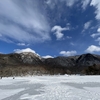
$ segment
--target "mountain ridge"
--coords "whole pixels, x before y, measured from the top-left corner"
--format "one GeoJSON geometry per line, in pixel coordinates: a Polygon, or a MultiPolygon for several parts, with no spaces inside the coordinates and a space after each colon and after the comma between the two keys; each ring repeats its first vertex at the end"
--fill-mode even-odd
{"type": "MultiPolygon", "coordinates": [[[[90,53],[79,55],[66,57],[64,56],[60,56],[53,58],[43,58],[38,55],[34,53],[28,52],[29,53],[23,52],[25,53],[16,53],[4,54],[0,54],[0,75],[4,75],[2,74],[6,73],[5,77],[6,75],[7,77],[7,73],[11,72],[11,76],[14,73],[16,73],[17,76],[17,73],[24,74],[34,74],[35,72],[36,76],[38,73],[39,75],[46,74],[94,74],[94,70],[95,72],[95,74],[100,74],[100,66],[99,68],[100,62],[100,55],[90,54],[90,53]],[[92,73],[91,71],[92,68],[92,73]]],[[[10,76],[9,74],[8,76],[10,76]]]]}

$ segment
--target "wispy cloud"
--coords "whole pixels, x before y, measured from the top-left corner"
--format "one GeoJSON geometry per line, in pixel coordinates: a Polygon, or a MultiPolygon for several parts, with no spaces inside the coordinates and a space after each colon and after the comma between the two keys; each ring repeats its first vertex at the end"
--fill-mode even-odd
{"type": "Polygon", "coordinates": [[[100,47],[98,46],[92,45],[88,47],[85,51],[85,52],[92,53],[96,52],[100,52],[100,47]]]}
{"type": "Polygon", "coordinates": [[[94,41],[98,41],[100,46],[100,37],[99,37],[94,41]]]}
{"type": "Polygon", "coordinates": [[[18,46],[29,46],[30,44],[21,43],[17,43],[18,46]]]}
{"type": "Polygon", "coordinates": [[[91,37],[96,39],[94,40],[99,42],[99,46],[100,44],[100,28],[98,28],[97,31],[97,33],[92,34],[91,37]]]}
{"type": "Polygon", "coordinates": [[[76,45],[72,42],[71,41],[70,45],[74,46],[76,45]]]}
{"type": "Polygon", "coordinates": [[[92,0],[90,5],[95,7],[96,9],[95,14],[96,12],[96,19],[99,20],[100,20],[100,0],[92,0]]]}
{"type": "Polygon", "coordinates": [[[97,33],[92,34],[91,37],[94,38],[100,35],[100,28],[98,28],[97,31],[97,33]]]}
{"type": "Polygon", "coordinates": [[[90,27],[91,23],[91,21],[89,21],[85,23],[84,26],[84,30],[88,29],[90,27]]]}
{"type": "Polygon", "coordinates": [[[2,36],[2,38],[10,40],[14,40],[16,41],[30,43],[44,41],[50,39],[49,30],[50,32],[50,27],[43,9],[42,8],[39,4],[39,1],[37,0],[32,0],[28,1],[26,0],[22,1],[18,0],[1,0],[0,3],[0,33],[2,36]]]}
{"type": "Polygon", "coordinates": [[[64,31],[69,30],[69,27],[65,28],[67,27],[62,28],[61,26],[56,26],[58,25],[55,26],[51,29],[52,33],[53,31],[56,36],[57,40],[59,40],[63,38],[64,34],[61,32],[64,31]]]}
{"type": "Polygon", "coordinates": [[[100,26],[97,30],[97,32],[99,32],[100,34],[100,26]]]}
{"type": "Polygon", "coordinates": [[[87,6],[90,2],[90,0],[82,0],[82,7],[84,10],[88,7],[87,6]]]}
{"type": "Polygon", "coordinates": [[[83,27],[82,33],[86,31],[91,25],[92,21],[89,21],[84,24],[84,29],[83,27]]]}
{"type": "Polygon", "coordinates": [[[66,5],[70,7],[74,5],[74,3],[78,1],[79,0],[64,0],[66,1],[66,5]]]}
{"type": "Polygon", "coordinates": [[[49,5],[50,8],[53,9],[54,9],[57,4],[63,2],[67,5],[65,6],[71,7],[75,4],[74,3],[78,1],[79,0],[46,0],[46,4],[49,5]]]}
{"type": "Polygon", "coordinates": [[[72,37],[70,36],[65,37],[68,39],[72,39],[72,37]]]}
{"type": "Polygon", "coordinates": [[[62,51],[58,54],[60,54],[64,56],[72,56],[78,53],[75,51],[62,51]]]}
{"type": "Polygon", "coordinates": [[[93,38],[94,38],[100,35],[100,33],[95,33],[90,36],[93,38]]]}
{"type": "MultiPolygon", "coordinates": [[[[56,7],[55,6],[59,3],[63,2],[66,3],[66,6],[70,7],[74,6],[77,1],[80,1],[82,5],[82,8],[85,10],[88,5],[91,1],[92,0],[47,0],[45,1],[47,5],[50,5],[48,6],[52,9],[56,7]]],[[[98,1],[99,1],[100,0],[98,0],[98,1]]]]}
{"type": "MultiPolygon", "coordinates": [[[[94,17],[98,20],[100,20],[100,0],[92,0],[91,3],[91,5],[95,7],[96,9],[95,14],[96,12],[96,17],[94,17]]],[[[98,38],[94,40],[99,42],[99,46],[100,44],[100,37],[97,36],[100,36],[100,28],[98,28],[97,31],[97,33],[92,34],[91,37],[96,38],[98,38]]],[[[96,52],[100,51],[99,50],[99,47],[94,47],[96,48],[96,52]]]]}

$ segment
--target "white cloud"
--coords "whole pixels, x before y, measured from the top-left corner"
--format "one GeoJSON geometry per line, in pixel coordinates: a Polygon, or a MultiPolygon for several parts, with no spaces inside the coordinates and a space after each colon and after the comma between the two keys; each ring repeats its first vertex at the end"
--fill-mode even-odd
{"type": "Polygon", "coordinates": [[[67,5],[65,6],[72,7],[75,3],[76,2],[79,0],[47,0],[44,2],[48,5],[50,5],[48,6],[52,9],[56,7],[55,6],[58,4],[56,3],[63,2],[67,5]]]}
{"type": "Polygon", "coordinates": [[[95,33],[90,36],[93,38],[94,38],[100,35],[100,33],[95,33]]]}
{"type": "Polygon", "coordinates": [[[100,52],[100,47],[98,46],[92,45],[88,47],[85,51],[86,52],[92,53],[96,52],[100,52]]]}
{"type": "Polygon", "coordinates": [[[85,10],[90,1],[91,0],[82,0],[82,8],[85,10]]]}
{"type": "Polygon", "coordinates": [[[68,39],[69,39],[73,38],[70,36],[65,37],[68,39]]]}
{"type": "Polygon", "coordinates": [[[0,40],[4,41],[8,43],[14,43],[12,40],[8,39],[5,37],[1,36],[0,39],[0,40]]]}
{"type": "Polygon", "coordinates": [[[90,36],[94,38],[100,35],[100,28],[98,28],[97,31],[99,33],[95,33],[90,36]]]}
{"type": "Polygon", "coordinates": [[[97,10],[94,12],[97,14],[96,17],[97,20],[100,20],[100,0],[92,0],[90,5],[95,7],[97,10]]]}
{"type": "Polygon", "coordinates": [[[4,17],[1,20],[0,25],[0,33],[2,36],[2,41],[4,37],[4,39],[9,39],[7,40],[11,39],[16,41],[29,43],[45,41],[45,40],[49,40],[50,38],[50,33],[49,35],[50,28],[49,23],[48,23],[46,15],[45,15],[43,10],[41,6],[43,5],[40,6],[38,1],[36,0],[28,0],[30,1],[24,0],[23,2],[19,0],[0,0],[0,15],[4,17]],[[21,26],[23,27],[18,27],[21,26]],[[6,24],[5,22],[6,20],[6,24]]]}
{"type": "Polygon", "coordinates": [[[23,43],[19,43],[16,45],[21,46],[25,46],[27,44],[23,43]]]}
{"type": "MultiPolygon", "coordinates": [[[[90,5],[95,7],[96,9],[95,13],[96,15],[95,19],[96,18],[98,20],[100,20],[100,0],[92,0],[90,5]]],[[[92,38],[99,36],[100,36],[100,26],[97,30],[97,33],[96,34],[92,34],[91,37],[94,37],[92,38]]],[[[94,41],[98,41],[100,46],[100,37],[99,37],[94,41]]]]}
{"type": "Polygon", "coordinates": [[[55,6],[55,4],[59,1],[57,0],[45,0],[45,2],[52,10],[55,6]]]}
{"type": "Polygon", "coordinates": [[[15,49],[14,52],[17,53],[29,52],[34,53],[36,54],[37,53],[33,50],[29,48],[25,48],[27,49],[15,49]]]}
{"type": "Polygon", "coordinates": [[[93,38],[97,37],[98,38],[94,40],[99,42],[99,46],[100,44],[100,37],[97,36],[100,36],[100,28],[98,28],[97,31],[99,33],[95,33],[90,36],[93,38]]]}
{"type": "Polygon", "coordinates": [[[41,56],[46,59],[49,58],[55,58],[49,55],[45,55],[47,56],[41,56]]]}
{"type": "Polygon", "coordinates": [[[100,37],[99,37],[94,41],[98,41],[100,46],[100,37]]]}
{"type": "Polygon", "coordinates": [[[98,32],[100,33],[100,28],[98,28],[97,31],[98,32]]]}
{"type": "Polygon", "coordinates": [[[29,44],[21,43],[16,44],[19,46],[29,46],[29,44]]]}
{"type": "Polygon", "coordinates": [[[64,0],[66,1],[66,5],[70,7],[74,5],[74,3],[78,1],[79,0],[64,0]]]}
{"type": "Polygon", "coordinates": [[[100,41],[100,37],[99,36],[96,40],[96,41],[100,41]]]}
{"type": "Polygon", "coordinates": [[[90,27],[91,23],[91,21],[89,21],[85,23],[84,26],[84,30],[88,29],[90,27]]]}
{"type": "Polygon", "coordinates": [[[72,56],[78,53],[75,51],[61,51],[60,54],[64,56],[72,56]]]}
{"type": "Polygon", "coordinates": [[[71,24],[69,23],[65,24],[68,26],[71,26],[71,24]]]}
{"type": "Polygon", "coordinates": [[[64,31],[69,30],[69,28],[65,28],[67,27],[63,28],[60,26],[56,26],[58,25],[55,26],[51,29],[52,33],[53,31],[56,36],[57,40],[59,40],[63,38],[64,34],[61,32],[64,31]]]}
{"type": "Polygon", "coordinates": [[[72,41],[70,44],[70,45],[74,46],[75,45],[72,41]]]}

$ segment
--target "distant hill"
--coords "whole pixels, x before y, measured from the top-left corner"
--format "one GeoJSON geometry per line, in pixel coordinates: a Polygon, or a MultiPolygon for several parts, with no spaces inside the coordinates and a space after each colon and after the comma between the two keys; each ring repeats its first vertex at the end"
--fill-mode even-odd
{"type": "Polygon", "coordinates": [[[63,57],[49,58],[45,59],[34,53],[28,52],[29,53],[26,52],[22,53],[17,54],[19,53],[4,54],[0,54],[0,74],[1,78],[3,76],[16,76],[31,75],[35,75],[52,74],[50,75],[59,74],[78,74],[99,75],[100,73],[100,55],[90,54],[89,53],[87,54],[80,55],[67,57],[63,57]]]}

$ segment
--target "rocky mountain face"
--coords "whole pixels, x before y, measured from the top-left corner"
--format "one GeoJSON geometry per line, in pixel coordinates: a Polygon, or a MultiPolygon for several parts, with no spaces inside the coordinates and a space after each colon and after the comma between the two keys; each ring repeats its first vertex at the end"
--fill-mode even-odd
{"type": "Polygon", "coordinates": [[[22,65],[26,64],[31,65],[40,65],[42,63],[41,58],[37,55],[33,53],[29,52],[30,53],[25,52],[25,53],[16,54],[18,53],[7,54],[0,54],[0,64],[3,65],[7,66],[10,65],[22,65]]]}
{"type": "Polygon", "coordinates": [[[100,64],[100,58],[97,57],[97,56],[90,54],[84,54],[80,56],[76,61],[76,65],[79,66],[92,66],[94,64],[100,64]]]}
{"type": "Polygon", "coordinates": [[[50,74],[100,74],[100,56],[98,55],[90,54],[86,54],[74,56],[68,57],[62,57],[50,58],[44,59],[38,55],[30,52],[23,52],[25,53],[16,54],[18,53],[6,54],[0,54],[0,76],[10,76],[14,75],[18,76],[20,75],[24,75],[31,74],[29,75],[37,74],[35,75],[50,74]]]}
{"type": "Polygon", "coordinates": [[[63,57],[58,57],[54,58],[51,58],[45,59],[45,64],[50,66],[57,67],[67,67],[67,68],[75,66],[75,60],[73,58],[63,57]]]}
{"type": "Polygon", "coordinates": [[[36,54],[29,52],[30,53],[25,52],[23,53],[18,54],[21,56],[21,61],[25,64],[38,65],[42,64],[41,57],[36,54]]]}

